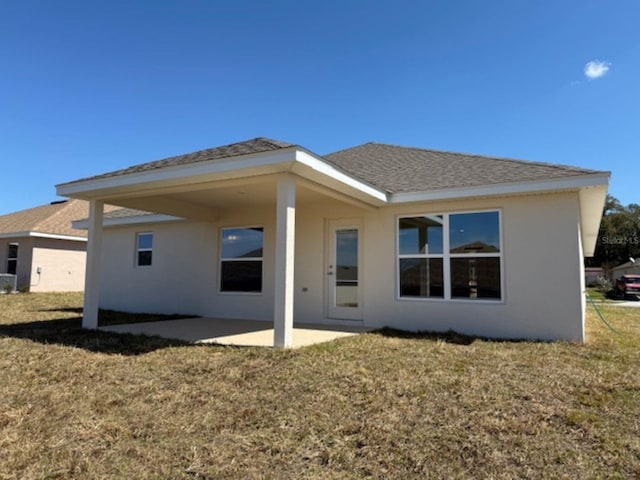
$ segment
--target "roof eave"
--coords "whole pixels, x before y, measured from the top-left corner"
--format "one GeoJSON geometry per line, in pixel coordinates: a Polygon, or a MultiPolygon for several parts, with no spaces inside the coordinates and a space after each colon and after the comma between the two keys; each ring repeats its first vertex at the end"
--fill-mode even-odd
{"type": "Polygon", "coordinates": [[[0,233],[0,239],[19,238],[33,237],[38,238],[44,238],[62,240],[77,241],[81,241],[86,242],[88,238],[81,236],[76,236],[72,235],[51,233],[32,231],[24,231],[20,232],[14,232],[0,233]]]}
{"type": "Polygon", "coordinates": [[[387,193],[337,169],[320,157],[299,147],[288,147],[280,150],[251,154],[163,168],[144,172],[129,173],[111,177],[97,178],[61,184],[56,186],[57,195],[88,200],[95,199],[107,200],[123,195],[183,185],[191,185],[252,177],[277,173],[290,172],[346,194],[372,205],[378,206],[387,202],[387,193]]]}
{"type": "Polygon", "coordinates": [[[504,183],[500,184],[463,187],[412,192],[402,192],[391,194],[389,200],[389,204],[409,203],[431,201],[438,201],[479,197],[514,195],[530,194],[584,188],[599,185],[608,186],[610,174],[609,172],[598,172],[559,178],[533,181],[504,183]]]}
{"type": "Polygon", "coordinates": [[[57,195],[88,200],[100,198],[130,190],[131,188],[142,189],[155,188],[180,184],[197,179],[199,183],[215,180],[238,178],[259,170],[267,170],[262,173],[274,173],[268,167],[294,161],[296,148],[290,147],[284,149],[224,158],[203,162],[196,162],[144,171],[70,182],[56,185],[57,195]]]}

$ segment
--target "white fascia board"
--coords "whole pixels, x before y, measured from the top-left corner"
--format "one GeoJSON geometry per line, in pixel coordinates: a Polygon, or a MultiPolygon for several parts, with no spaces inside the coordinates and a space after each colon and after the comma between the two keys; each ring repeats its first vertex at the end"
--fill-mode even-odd
{"type": "MultiPolygon", "coordinates": [[[[142,215],[126,217],[106,218],[103,221],[103,227],[108,227],[123,226],[158,223],[182,221],[186,219],[169,215],[161,214],[149,214],[147,215],[142,215]]],[[[72,228],[88,230],[88,219],[84,219],[72,222],[72,228]]]]}
{"type": "Polygon", "coordinates": [[[16,232],[0,234],[0,238],[19,238],[30,237],[43,238],[63,240],[78,241],[86,242],[87,241],[86,237],[69,235],[59,234],[54,234],[38,232],[30,231],[25,231],[23,232],[16,232]]]}
{"type": "MultiPolygon", "coordinates": [[[[325,161],[299,149],[296,153],[296,163],[344,185],[350,189],[355,190],[372,201],[377,204],[383,204],[388,202],[387,193],[341,171],[325,161]]],[[[295,172],[309,178],[311,180],[318,181],[318,178],[312,178],[304,174],[304,171],[297,169],[295,172]]],[[[319,181],[318,183],[324,184],[325,182],[319,181]]]]}
{"type": "Polygon", "coordinates": [[[469,187],[454,188],[420,192],[397,193],[391,195],[389,200],[390,204],[459,199],[477,197],[512,195],[534,193],[572,189],[577,189],[601,185],[608,185],[609,173],[595,173],[547,180],[469,187]]]}
{"type": "Polygon", "coordinates": [[[214,180],[218,177],[222,179],[256,175],[254,174],[274,173],[283,170],[281,164],[292,163],[295,159],[295,147],[290,147],[282,150],[218,159],[205,162],[199,162],[161,168],[143,172],[139,172],[109,177],[56,185],[56,193],[61,196],[84,198],[93,198],[99,192],[103,192],[111,190],[119,191],[128,187],[143,188],[149,188],[159,185],[171,185],[192,182],[196,178],[198,183],[214,180]]]}

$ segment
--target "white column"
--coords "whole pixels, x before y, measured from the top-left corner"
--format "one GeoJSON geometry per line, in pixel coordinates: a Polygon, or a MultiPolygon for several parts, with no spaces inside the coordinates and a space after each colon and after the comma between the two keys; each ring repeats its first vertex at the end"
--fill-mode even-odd
{"type": "Polygon", "coordinates": [[[96,329],[98,325],[99,291],[99,284],[101,272],[101,255],[102,235],[103,213],[104,202],[97,200],[91,200],[89,204],[89,221],[86,264],[83,314],[82,324],[83,328],[90,329],[96,329]]]}
{"type": "Polygon", "coordinates": [[[292,348],[293,333],[294,279],[295,225],[295,211],[296,189],[295,180],[291,175],[280,177],[277,186],[276,244],[275,249],[275,281],[274,304],[274,347],[292,348]]]}

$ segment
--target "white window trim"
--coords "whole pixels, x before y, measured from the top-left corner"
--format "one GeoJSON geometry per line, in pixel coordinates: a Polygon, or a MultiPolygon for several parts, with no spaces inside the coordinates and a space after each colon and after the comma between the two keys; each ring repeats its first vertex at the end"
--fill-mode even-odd
{"type": "Polygon", "coordinates": [[[506,300],[504,266],[503,213],[501,208],[486,208],[488,209],[430,212],[421,212],[396,215],[394,232],[396,248],[395,271],[396,301],[421,302],[438,302],[472,304],[504,304],[506,300]],[[451,296],[451,271],[450,258],[470,258],[500,258],[500,279],[501,299],[482,298],[470,299],[451,296]],[[450,253],[449,220],[451,215],[480,213],[497,212],[500,244],[500,251],[496,253],[486,253],[454,254],[450,253]],[[400,258],[443,258],[443,297],[420,297],[400,296],[400,258]],[[443,216],[443,254],[400,254],[399,235],[399,221],[403,218],[425,217],[428,216],[443,216]]]}
{"type": "Polygon", "coordinates": [[[153,251],[154,233],[149,231],[143,232],[136,232],[135,241],[135,255],[134,264],[136,268],[148,268],[152,267],[154,263],[153,258],[153,251]],[[152,253],[151,265],[139,265],[139,252],[146,252],[148,251],[152,253]],[[152,241],[152,248],[139,248],[139,237],[142,235],[151,235],[152,241]]]}
{"type": "Polygon", "coordinates": [[[259,296],[263,295],[264,287],[264,247],[265,229],[264,225],[241,225],[237,226],[228,226],[220,227],[219,232],[219,260],[218,264],[219,268],[217,293],[221,295],[240,296],[259,296]],[[222,266],[222,262],[232,262],[246,261],[261,261],[261,279],[262,279],[260,292],[227,291],[222,291],[222,275],[223,271],[222,266]],[[263,246],[262,244],[263,253],[262,257],[226,258],[222,256],[223,238],[225,230],[240,229],[256,229],[261,227],[263,235],[263,246]]]}

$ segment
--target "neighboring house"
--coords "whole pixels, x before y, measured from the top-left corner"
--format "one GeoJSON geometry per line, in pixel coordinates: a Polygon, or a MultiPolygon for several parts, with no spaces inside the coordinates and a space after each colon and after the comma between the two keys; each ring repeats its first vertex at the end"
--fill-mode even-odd
{"type": "Polygon", "coordinates": [[[72,221],[86,217],[89,210],[88,202],[81,200],[65,200],[5,215],[0,216],[0,273],[17,275],[17,289],[35,291],[81,291],[84,287],[86,252],[86,231],[72,229],[72,221]]]}
{"type": "Polygon", "coordinates": [[[629,260],[629,261],[622,264],[611,269],[611,277],[614,282],[622,276],[631,274],[636,275],[640,274],[640,262],[634,259],[633,261],[629,260]]]}
{"type": "Polygon", "coordinates": [[[291,346],[292,323],[344,323],[411,330],[444,331],[503,338],[560,339],[583,341],[585,308],[583,256],[593,254],[610,173],[567,166],[370,143],[323,156],[293,144],[260,138],[152,162],[56,186],[58,194],[90,201],[88,267],[83,326],[96,329],[98,307],[137,312],[189,313],[209,317],[273,321],[276,346],[291,346]],[[102,216],[104,202],[157,213],[124,210],[102,216]]]}
{"type": "Polygon", "coordinates": [[[595,284],[601,284],[602,280],[606,278],[603,267],[585,267],[585,281],[587,286],[595,284]]]}

